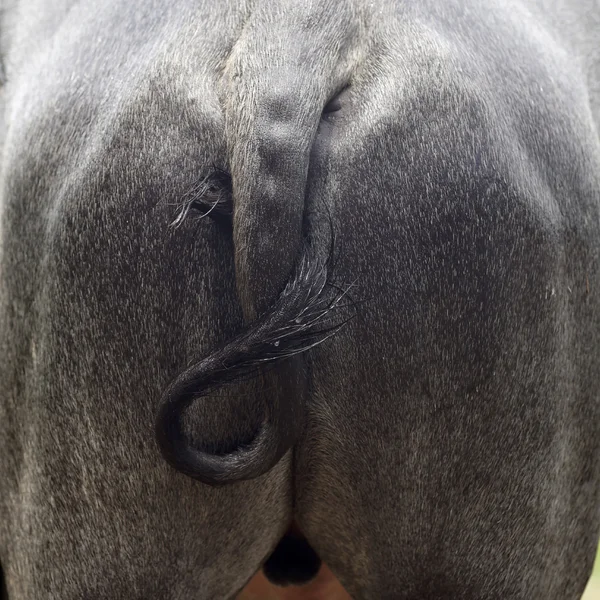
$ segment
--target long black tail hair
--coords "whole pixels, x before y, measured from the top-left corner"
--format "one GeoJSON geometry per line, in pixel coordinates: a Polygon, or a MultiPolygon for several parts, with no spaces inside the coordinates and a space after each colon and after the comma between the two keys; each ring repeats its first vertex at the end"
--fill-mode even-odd
{"type": "Polygon", "coordinates": [[[310,239],[305,240],[300,257],[290,279],[274,305],[239,335],[216,351],[188,368],[175,379],[164,393],[156,420],[156,437],[163,456],[174,468],[191,477],[211,485],[218,485],[254,478],[270,470],[297,439],[299,424],[294,418],[294,411],[276,394],[267,402],[261,427],[251,442],[227,454],[212,454],[194,447],[186,441],[183,431],[183,416],[186,409],[194,402],[225,384],[256,375],[266,366],[275,364],[307,351],[329,338],[347,321],[349,312],[340,308],[349,306],[347,299],[350,286],[343,288],[333,283],[332,276],[334,261],[334,237],[332,226],[329,251],[322,252],[310,239]]]}

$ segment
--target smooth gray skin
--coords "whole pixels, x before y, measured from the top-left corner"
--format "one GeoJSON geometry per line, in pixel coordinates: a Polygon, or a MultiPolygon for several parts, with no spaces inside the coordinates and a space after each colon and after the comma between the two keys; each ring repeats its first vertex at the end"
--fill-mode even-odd
{"type": "MultiPolygon", "coordinates": [[[[309,540],[355,599],[579,599],[590,572],[599,529],[600,359],[600,11],[596,1],[470,0],[289,2],[284,0],[17,0],[2,13],[0,44],[8,80],[1,90],[0,416],[0,556],[10,600],[139,599],[231,599],[256,570],[295,516],[309,540]],[[359,317],[309,356],[303,391],[309,395],[303,439],[272,471],[256,480],[214,490],[176,473],[162,461],[153,439],[153,421],[162,389],[189,362],[230,337],[274,299],[299,253],[303,212],[315,236],[324,226],[322,202],[331,209],[341,250],[337,279],[358,284],[359,317]],[[169,228],[178,201],[212,164],[228,167],[234,179],[234,237],[208,219],[188,219],[180,229],[169,228]],[[347,83],[340,111],[319,122],[323,105],[347,83]]],[[[278,393],[266,378],[198,404],[192,429],[204,441],[247,437],[260,419],[265,394],[278,393]]]]}

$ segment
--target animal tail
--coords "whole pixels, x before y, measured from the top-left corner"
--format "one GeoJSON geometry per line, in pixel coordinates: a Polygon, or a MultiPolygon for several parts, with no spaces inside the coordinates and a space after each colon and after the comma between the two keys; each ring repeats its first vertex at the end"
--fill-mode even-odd
{"type": "Polygon", "coordinates": [[[268,312],[250,325],[244,332],[179,375],[165,391],[156,420],[156,435],[160,449],[167,462],[182,473],[208,484],[217,485],[254,478],[270,470],[297,439],[299,422],[293,418],[294,412],[288,404],[289,400],[276,393],[266,402],[266,413],[259,431],[251,443],[227,454],[212,454],[194,447],[186,441],[183,430],[183,416],[188,406],[227,383],[250,377],[267,365],[287,360],[318,345],[334,334],[346,321],[339,316],[340,310],[345,304],[346,291],[337,291],[335,295],[328,293],[333,260],[333,249],[324,262],[316,260],[311,245],[308,240],[293,274],[278,299],[268,312]]]}
{"type": "Polygon", "coordinates": [[[232,225],[237,292],[246,321],[250,323],[246,331],[178,376],[165,392],[156,423],[156,434],[163,456],[173,467],[196,479],[215,485],[257,477],[272,468],[297,439],[302,420],[290,394],[272,394],[267,401],[263,422],[252,442],[226,455],[209,454],[189,445],[184,438],[181,421],[188,405],[226,383],[256,374],[263,366],[278,363],[306,351],[330,337],[341,325],[334,317],[346,292],[330,294],[334,236],[318,234],[321,224],[306,233],[305,203],[308,177],[323,112],[334,95],[347,85],[351,65],[345,58],[355,38],[352,3],[326,5],[316,4],[308,15],[302,6],[289,12],[279,10],[276,3],[265,3],[248,23],[227,61],[225,73],[229,87],[224,111],[233,197],[232,225]],[[271,23],[274,31],[286,31],[290,34],[264,36],[264,23],[271,23]],[[341,27],[338,19],[343,13],[345,26],[341,27]],[[297,26],[303,22],[311,25],[308,29],[297,26]],[[297,36],[293,44],[288,36],[297,36]]]}

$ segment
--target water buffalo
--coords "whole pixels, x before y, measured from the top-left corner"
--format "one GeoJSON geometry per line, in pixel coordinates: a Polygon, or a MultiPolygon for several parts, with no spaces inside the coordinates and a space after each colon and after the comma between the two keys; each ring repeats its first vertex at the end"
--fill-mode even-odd
{"type": "Polygon", "coordinates": [[[0,0],[0,558],[9,600],[226,600],[236,597],[266,560],[265,574],[275,583],[304,583],[318,572],[321,559],[354,600],[573,600],[581,596],[591,569],[600,523],[600,6],[591,0],[0,0]]]}

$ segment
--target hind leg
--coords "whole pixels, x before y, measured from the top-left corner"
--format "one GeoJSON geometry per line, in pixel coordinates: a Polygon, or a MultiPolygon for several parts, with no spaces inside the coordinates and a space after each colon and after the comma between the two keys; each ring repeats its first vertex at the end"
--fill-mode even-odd
{"type": "MultiPolygon", "coordinates": [[[[114,328],[118,336],[111,338],[111,317],[88,320],[85,311],[68,305],[67,318],[87,319],[86,326],[63,327],[65,317],[58,303],[49,302],[48,328],[60,333],[55,346],[42,332],[36,349],[37,373],[28,379],[27,390],[10,406],[1,443],[2,494],[0,542],[10,600],[103,598],[109,600],[228,599],[244,586],[276,544],[291,520],[290,460],[287,456],[271,472],[252,481],[215,489],[181,475],[163,461],[154,438],[154,417],[164,383],[186,362],[179,357],[160,369],[161,353],[171,334],[178,337],[177,326],[160,317],[148,328],[151,309],[138,299],[127,318],[114,328]],[[80,331],[79,353],[64,343],[63,333],[68,337],[80,331]],[[134,353],[128,347],[134,339],[139,345],[134,353]]],[[[239,443],[260,419],[261,393],[249,384],[226,390],[231,396],[210,397],[190,414],[189,427],[194,440],[201,440],[206,447],[222,448],[224,443],[239,443]]],[[[211,333],[190,326],[197,334],[196,347],[212,344],[211,333]]]]}
{"type": "Polygon", "coordinates": [[[227,488],[212,489],[198,484],[170,470],[164,465],[137,460],[134,464],[106,470],[105,454],[97,460],[66,466],[47,456],[24,467],[20,481],[21,497],[12,505],[8,517],[10,532],[6,577],[11,600],[103,598],[108,600],[151,599],[176,599],[221,600],[233,597],[253,574],[278,540],[289,519],[289,462],[286,458],[268,475],[249,483],[227,488]]]}
{"type": "MultiPolygon", "coordinates": [[[[56,406],[52,413],[39,406],[26,425],[27,435],[20,440],[25,451],[4,512],[2,542],[5,573],[10,600],[103,598],[109,600],[176,599],[221,600],[233,597],[254,573],[278,541],[290,520],[289,456],[283,459],[270,473],[255,480],[217,489],[200,484],[172,470],[161,458],[151,436],[151,414],[147,428],[130,428],[114,410],[102,415],[102,428],[97,422],[84,391],[69,415],[56,406]]],[[[238,401],[230,403],[223,397],[219,413],[225,427],[231,419],[238,401]]],[[[143,423],[141,414],[131,421],[143,423]]]]}
{"type": "MultiPolygon", "coordinates": [[[[569,421],[545,420],[544,413],[565,399],[550,395],[540,396],[540,406],[520,406],[514,421],[503,405],[512,394],[496,389],[476,395],[458,392],[449,395],[413,388],[392,398],[402,409],[395,409],[381,392],[361,397],[345,395],[343,400],[331,400],[332,387],[323,387],[315,400],[313,418],[298,465],[303,472],[298,502],[298,517],[309,540],[355,599],[513,599],[544,598],[576,600],[581,597],[591,570],[598,533],[597,492],[591,424],[583,421],[586,409],[570,410],[569,421]],[[380,406],[373,417],[354,407],[361,404],[373,407],[372,401],[380,406]]],[[[351,372],[344,372],[348,382],[357,384],[351,372]]],[[[523,398],[521,389],[513,396],[523,398]]]]}
{"type": "MultiPolygon", "coordinates": [[[[600,295],[589,292],[600,285],[598,246],[599,205],[589,190],[598,188],[593,169],[564,172],[572,187],[566,192],[561,182],[566,163],[532,152],[527,172],[505,139],[513,139],[491,115],[492,102],[481,89],[476,97],[444,58],[439,70],[414,69],[411,65],[437,64],[436,45],[422,62],[427,31],[411,49],[409,36],[396,65],[409,61],[399,97],[392,99],[397,79],[383,83],[388,109],[380,121],[377,101],[353,108],[355,140],[333,136],[328,147],[329,179],[313,184],[319,197],[330,197],[344,251],[336,267],[340,281],[358,281],[354,294],[367,300],[355,308],[359,314],[339,335],[311,353],[312,394],[310,422],[296,460],[297,519],[309,541],[355,599],[576,600],[581,596],[591,569],[599,529],[600,409],[598,394],[600,367],[600,295]],[[560,181],[551,191],[537,179],[537,171],[562,173],[560,181]],[[369,156],[378,168],[364,168],[369,156]],[[401,116],[395,124],[391,107],[401,116]]],[[[560,131],[560,156],[585,155],[588,131],[559,111],[536,116],[560,131]]],[[[535,129],[529,148],[542,148],[535,129]]]]}
{"type": "MultiPolygon", "coordinates": [[[[86,213],[89,204],[65,204],[53,237],[44,248],[45,269],[34,279],[28,262],[14,259],[40,247],[27,230],[35,217],[9,223],[3,230],[3,262],[0,268],[0,346],[6,351],[0,364],[0,480],[0,544],[10,600],[104,598],[108,600],[227,599],[241,589],[273,548],[291,521],[291,490],[289,457],[264,477],[216,490],[179,474],[163,461],[154,438],[154,420],[163,389],[192,359],[204,355],[241,327],[229,242],[215,223],[187,223],[168,236],[169,208],[161,206],[140,216],[140,206],[126,200],[115,207],[98,199],[101,215],[97,220],[86,213]],[[33,312],[22,290],[34,289],[35,319],[27,316],[33,312]]],[[[187,423],[191,440],[219,453],[247,441],[263,415],[261,382],[248,382],[194,404],[187,423]]]]}
{"type": "Polygon", "coordinates": [[[543,289],[548,282],[565,291],[571,278],[551,269],[555,255],[543,241],[535,257],[523,247],[524,266],[512,262],[500,279],[497,270],[506,258],[495,252],[495,284],[482,304],[471,295],[476,273],[468,272],[463,281],[452,281],[458,272],[442,262],[437,271],[420,274],[438,290],[456,290],[422,303],[405,292],[391,303],[371,280],[378,304],[312,357],[314,387],[309,425],[297,458],[297,518],[309,541],[355,599],[445,599],[486,600],[543,598],[576,600],[581,596],[591,569],[598,535],[599,419],[597,397],[598,354],[591,351],[588,308],[579,307],[585,318],[575,321],[566,296],[536,307],[528,302],[535,289],[543,289]]]}
{"type": "MultiPolygon", "coordinates": [[[[431,270],[427,267],[417,276],[443,295],[423,299],[404,290],[386,299],[385,290],[363,273],[377,302],[333,341],[312,355],[313,393],[310,422],[297,456],[297,518],[309,541],[355,599],[469,599],[486,600],[543,598],[578,600],[591,570],[598,533],[599,450],[597,376],[600,370],[597,333],[591,333],[591,309],[585,306],[585,287],[578,286],[579,300],[566,297],[574,279],[554,268],[555,253],[537,231],[524,244],[539,245],[534,253],[524,247],[516,253],[526,257],[521,266],[490,247],[482,253],[495,255],[483,299],[477,290],[477,267],[471,272],[469,250],[451,250],[450,255],[458,260],[456,269],[442,260],[431,270]],[[552,302],[533,291],[546,289],[549,284],[565,291],[552,302]],[[579,302],[574,315],[568,302],[579,302]]],[[[409,270],[400,273],[397,281],[410,281],[409,270]]],[[[467,245],[486,245],[480,237],[467,245]]]]}

